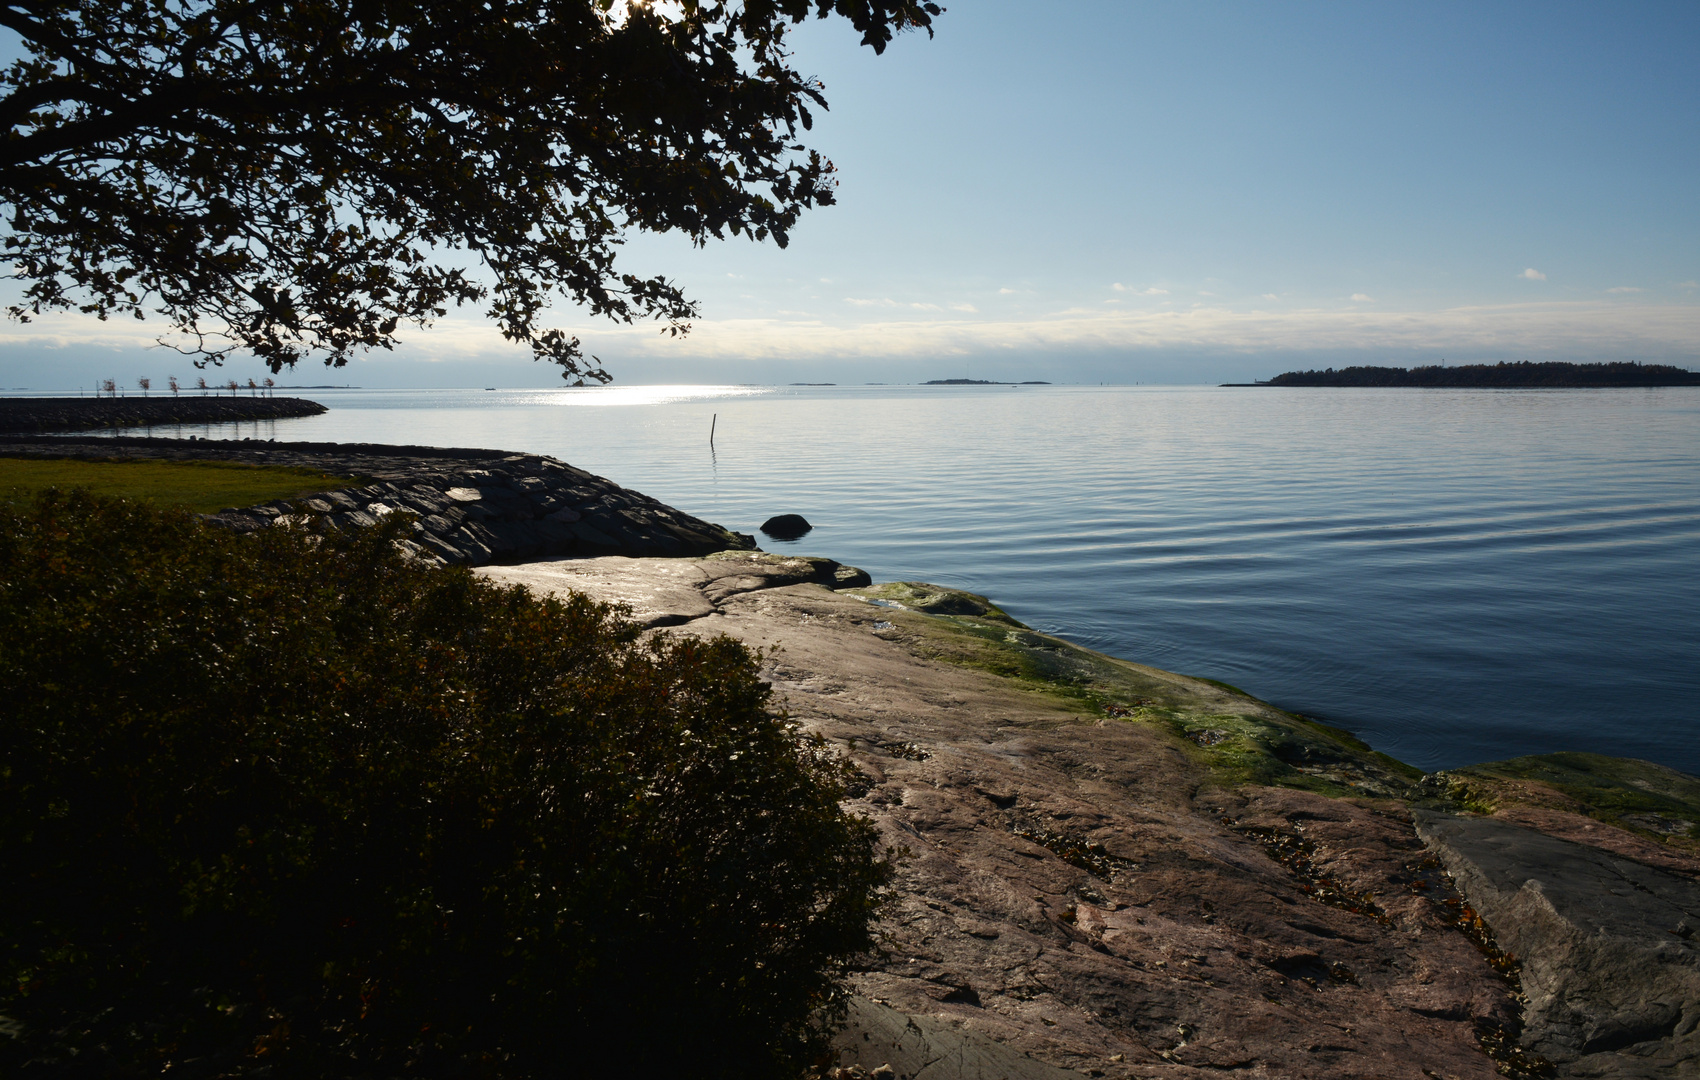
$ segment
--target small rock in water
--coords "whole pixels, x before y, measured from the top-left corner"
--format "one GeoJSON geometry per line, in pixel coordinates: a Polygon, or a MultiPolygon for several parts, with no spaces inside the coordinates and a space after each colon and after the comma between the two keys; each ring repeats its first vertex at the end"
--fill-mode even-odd
{"type": "Polygon", "coordinates": [[[811,524],[801,516],[796,514],[782,514],[769,519],[761,525],[761,531],[770,538],[782,541],[798,540],[812,530],[811,524]]]}

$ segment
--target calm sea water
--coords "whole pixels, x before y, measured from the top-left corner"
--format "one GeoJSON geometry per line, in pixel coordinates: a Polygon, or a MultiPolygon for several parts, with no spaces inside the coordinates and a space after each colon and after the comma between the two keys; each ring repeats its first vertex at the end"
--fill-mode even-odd
{"type": "Polygon", "coordinates": [[[1564,749],[1643,757],[1700,774],[1700,391],[1688,389],[1581,391],[1458,391],[1137,387],[839,388],[633,387],[542,391],[313,391],[332,411],[316,418],[184,433],[490,447],[552,454],[703,517],[749,533],[773,513],[800,512],[818,527],[802,542],[762,546],[829,556],[867,569],[877,580],[918,579],[986,593],[1026,623],[1114,655],[1229,682],[1277,704],[1351,728],[1378,748],[1427,769],[1564,749]]]}

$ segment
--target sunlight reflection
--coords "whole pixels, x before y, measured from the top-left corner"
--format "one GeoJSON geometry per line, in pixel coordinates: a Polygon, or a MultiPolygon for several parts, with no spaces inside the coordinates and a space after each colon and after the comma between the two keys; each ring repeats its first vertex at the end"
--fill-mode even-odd
{"type": "Polygon", "coordinates": [[[530,400],[537,403],[574,406],[623,406],[668,404],[686,401],[755,396],[773,393],[774,387],[739,385],[631,385],[627,386],[575,387],[540,391],[530,400]]]}

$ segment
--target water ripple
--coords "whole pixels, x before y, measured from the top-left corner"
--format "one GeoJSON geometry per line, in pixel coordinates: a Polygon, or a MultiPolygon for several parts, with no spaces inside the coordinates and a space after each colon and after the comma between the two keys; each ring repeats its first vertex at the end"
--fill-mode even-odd
{"type": "Polygon", "coordinates": [[[1348,726],[1393,755],[1429,768],[1567,748],[1639,756],[1700,772],[1700,619],[1700,391],[1685,389],[1579,392],[1251,390],[1204,388],[660,388],[614,391],[330,392],[324,416],[240,427],[239,436],[473,445],[549,453],[744,532],[776,512],[800,512],[818,526],[802,546],[866,568],[878,579],[923,579],[989,594],[1020,619],[1110,653],[1233,683],[1280,704],[1348,726]]]}

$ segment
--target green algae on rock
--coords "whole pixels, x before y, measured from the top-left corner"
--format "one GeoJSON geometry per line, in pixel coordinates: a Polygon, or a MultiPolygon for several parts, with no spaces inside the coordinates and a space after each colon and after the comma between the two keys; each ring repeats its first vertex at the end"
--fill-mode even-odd
{"type": "MultiPolygon", "coordinates": [[[[1488,813],[1503,803],[1546,804],[1555,809],[1573,810],[1631,831],[1667,842],[1700,840],[1700,779],[1652,762],[1582,752],[1565,752],[1521,757],[1445,771],[1442,776],[1488,813]],[[1562,799],[1542,798],[1547,792],[1556,793],[1562,799]]],[[[1692,845],[1678,845],[1700,851],[1692,845]]]]}
{"type": "Polygon", "coordinates": [[[850,595],[892,608],[894,624],[915,635],[914,646],[930,659],[981,668],[1107,717],[1162,726],[1226,788],[1251,783],[1298,788],[1323,794],[1405,798],[1417,797],[1422,771],[1372,749],[1350,733],[1280,709],[1223,683],[1179,675],[1095,652],[1024,626],[984,596],[917,582],[897,582],[853,590],[850,595]]]}

